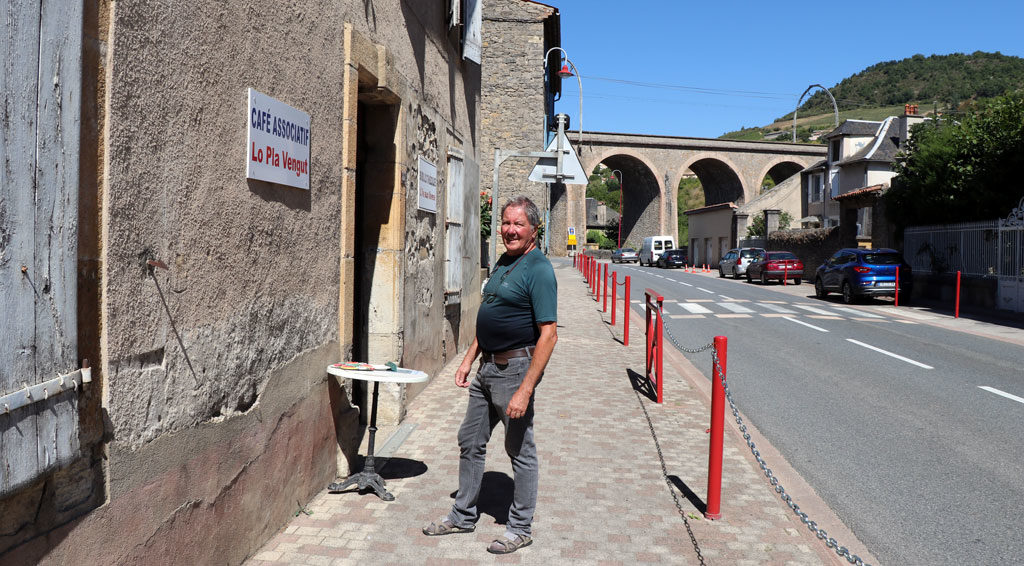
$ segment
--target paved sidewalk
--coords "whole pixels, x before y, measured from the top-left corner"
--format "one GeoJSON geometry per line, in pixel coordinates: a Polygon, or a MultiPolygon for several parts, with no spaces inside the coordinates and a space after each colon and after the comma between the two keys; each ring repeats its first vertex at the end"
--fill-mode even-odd
{"type": "MultiPolygon", "coordinates": [[[[453,374],[461,358],[455,360],[412,402],[405,422],[417,425],[382,472],[396,501],[384,502],[372,494],[321,492],[307,507],[311,515],[300,514],[251,558],[246,564],[474,564],[484,562],[535,564],[701,564],[664,477],[643,407],[648,411],[661,445],[669,476],[693,493],[675,492],[707,564],[847,564],[813,535],[777,496],[736,431],[732,415],[727,413],[721,521],[703,520],[698,507],[706,496],[709,410],[698,372],[679,354],[667,352],[664,405],[635,394],[629,372],[644,373],[643,319],[633,311],[629,348],[621,345],[621,309],[617,329],[607,324],[611,317],[590,297],[580,275],[567,260],[554,260],[559,286],[559,340],[543,381],[537,389],[535,431],[542,466],[533,545],[507,556],[493,556],[484,551],[489,542],[502,534],[511,498],[512,470],[503,449],[503,430],[499,424],[491,440],[480,506],[482,515],[475,533],[427,538],[420,528],[448,513],[457,485],[458,450],[456,436],[465,408],[467,391],[454,386],[453,374]]],[[[870,559],[863,546],[841,528],[829,532],[862,558],[870,559]]],[[[803,509],[828,511],[820,501],[797,500],[803,509]]],[[[765,444],[757,442],[766,458],[777,455],[765,444]]],[[[384,429],[378,433],[378,446],[388,437],[384,429]]]]}

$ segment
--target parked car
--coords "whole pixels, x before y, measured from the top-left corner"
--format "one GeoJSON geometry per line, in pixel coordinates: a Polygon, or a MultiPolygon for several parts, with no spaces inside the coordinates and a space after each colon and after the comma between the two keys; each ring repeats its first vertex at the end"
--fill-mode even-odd
{"type": "Polygon", "coordinates": [[[721,259],[719,265],[719,277],[724,277],[729,275],[737,279],[746,272],[748,266],[756,257],[765,252],[764,248],[735,248],[728,251],[721,259]]]}
{"type": "Polygon", "coordinates": [[[685,266],[688,262],[687,253],[681,249],[674,249],[663,252],[657,261],[658,268],[679,267],[685,266]]]}
{"type": "Polygon", "coordinates": [[[633,248],[619,248],[612,251],[611,258],[612,263],[631,262],[638,262],[638,253],[633,248]]]}
{"type": "Polygon", "coordinates": [[[797,285],[801,284],[803,275],[803,264],[794,253],[786,251],[768,251],[760,254],[746,267],[746,277],[748,281],[760,280],[761,284],[767,284],[769,280],[775,279],[780,281],[790,279],[797,285]]]}
{"type": "Polygon", "coordinates": [[[661,254],[666,250],[674,249],[675,245],[672,236],[666,235],[660,235],[658,236],[650,236],[644,238],[639,255],[639,265],[644,265],[653,266],[661,254]]]}
{"type": "Polygon", "coordinates": [[[865,296],[896,296],[896,272],[899,267],[899,281],[900,299],[909,298],[912,288],[912,269],[903,259],[901,253],[893,249],[868,249],[846,248],[838,251],[818,267],[815,277],[815,294],[820,299],[824,299],[829,293],[834,291],[842,294],[843,303],[852,303],[865,296]]]}

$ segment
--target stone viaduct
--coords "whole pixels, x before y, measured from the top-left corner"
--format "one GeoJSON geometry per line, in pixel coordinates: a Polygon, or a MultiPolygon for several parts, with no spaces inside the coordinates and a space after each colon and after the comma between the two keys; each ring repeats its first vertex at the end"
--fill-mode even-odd
{"type": "MultiPolygon", "coordinates": [[[[581,147],[576,148],[583,168],[588,174],[599,164],[622,171],[623,219],[622,229],[623,241],[635,246],[647,235],[669,234],[678,239],[677,187],[686,173],[696,174],[704,189],[706,205],[730,202],[741,204],[758,196],[763,179],[768,175],[776,184],[826,156],[827,146],[772,142],[761,142],[619,133],[583,132],[581,147]]],[[[586,185],[552,185],[550,250],[553,255],[565,255],[567,227],[574,226],[579,234],[586,234],[585,196],[586,185]]],[[[574,132],[568,137],[576,145],[578,136],[574,132]]]]}

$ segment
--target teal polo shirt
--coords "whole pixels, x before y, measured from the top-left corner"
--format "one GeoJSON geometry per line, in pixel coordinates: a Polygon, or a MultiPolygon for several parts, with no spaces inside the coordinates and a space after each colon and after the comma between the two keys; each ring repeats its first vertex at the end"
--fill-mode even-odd
{"type": "Polygon", "coordinates": [[[540,335],[538,323],[557,321],[557,282],[550,261],[538,248],[518,257],[502,255],[494,271],[484,287],[483,299],[477,317],[477,334],[478,346],[485,352],[498,352],[535,345],[540,335]]]}

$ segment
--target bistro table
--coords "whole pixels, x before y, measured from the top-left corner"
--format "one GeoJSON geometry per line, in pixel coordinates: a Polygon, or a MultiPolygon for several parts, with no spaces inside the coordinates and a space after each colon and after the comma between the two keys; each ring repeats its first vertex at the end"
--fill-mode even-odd
{"type": "MultiPolygon", "coordinates": [[[[350,476],[342,482],[331,483],[328,487],[328,491],[341,491],[352,485],[357,485],[359,491],[370,488],[384,501],[393,501],[395,496],[385,489],[385,482],[375,469],[374,452],[378,397],[379,382],[400,383],[415,383],[427,381],[428,377],[424,371],[403,368],[363,370],[365,369],[347,369],[333,365],[327,367],[327,373],[344,378],[373,382],[372,403],[369,428],[368,451],[363,470],[350,476]]],[[[377,368],[382,368],[387,366],[373,366],[377,368]]]]}

